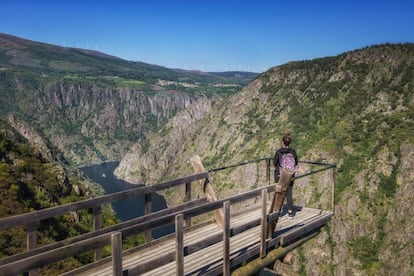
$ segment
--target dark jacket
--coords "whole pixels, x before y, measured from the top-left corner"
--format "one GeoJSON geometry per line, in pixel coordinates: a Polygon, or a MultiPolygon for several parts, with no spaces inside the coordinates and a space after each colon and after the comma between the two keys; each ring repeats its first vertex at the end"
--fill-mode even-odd
{"type": "Polygon", "coordinates": [[[273,159],[273,163],[275,167],[274,178],[276,183],[279,179],[280,175],[280,162],[283,155],[288,153],[292,153],[295,159],[295,165],[299,164],[298,163],[297,155],[295,150],[291,148],[287,147],[289,148],[281,148],[276,151],[273,159]]]}

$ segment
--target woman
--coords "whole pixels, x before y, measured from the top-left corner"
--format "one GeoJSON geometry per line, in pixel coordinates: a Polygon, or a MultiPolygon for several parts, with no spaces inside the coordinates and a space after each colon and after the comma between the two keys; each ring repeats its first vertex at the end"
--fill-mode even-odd
{"type": "MultiPolygon", "coordinates": [[[[290,134],[291,133],[286,133],[282,138],[281,144],[281,148],[276,151],[275,155],[273,160],[275,168],[274,178],[276,183],[278,183],[280,177],[281,169],[281,164],[283,156],[289,154],[293,155],[294,162],[294,166],[296,167],[298,162],[297,157],[296,151],[288,146],[291,144],[292,138],[290,134]]],[[[294,214],[293,209],[293,201],[292,197],[293,181],[294,174],[286,192],[286,196],[287,206],[289,218],[293,218],[294,214]]]]}

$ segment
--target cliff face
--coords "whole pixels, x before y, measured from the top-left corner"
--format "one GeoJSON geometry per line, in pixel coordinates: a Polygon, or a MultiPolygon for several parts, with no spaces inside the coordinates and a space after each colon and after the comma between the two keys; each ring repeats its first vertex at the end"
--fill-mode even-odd
{"type": "Polygon", "coordinates": [[[72,164],[81,165],[110,160],[119,160],[135,142],[145,144],[149,135],[162,126],[179,111],[184,109],[199,98],[222,96],[235,93],[257,74],[242,72],[211,73],[169,69],[164,67],[138,62],[132,62],[94,51],[62,47],[31,41],[0,33],[0,114],[13,116],[33,127],[60,149],[72,164]]]}
{"type": "Polygon", "coordinates": [[[88,162],[98,162],[108,159],[119,159],[131,145],[133,141],[143,141],[146,134],[151,132],[163,124],[179,110],[183,109],[192,102],[192,98],[184,92],[172,91],[163,91],[150,96],[140,91],[129,89],[107,89],[99,87],[94,83],[72,84],[66,86],[61,83],[49,83],[33,92],[35,121],[39,122],[40,127],[59,149],[63,151],[67,157],[79,165],[88,162]],[[53,127],[48,119],[52,117],[57,127],[53,127]]]}
{"type": "Polygon", "coordinates": [[[70,79],[56,80],[49,77],[35,79],[31,76],[5,72],[5,76],[9,82],[10,90],[6,90],[10,100],[8,104],[0,105],[1,108],[14,107],[6,113],[35,128],[54,145],[74,164],[84,164],[97,163],[106,160],[119,160],[134,143],[146,144],[147,137],[162,126],[179,111],[187,108],[199,98],[208,98],[183,91],[159,88],[151,92],[125,87],[108,87],[100,82],[77,78],[74,80],[70,79]]]}
{"type": "MultiPolygon", "coordinates": [[[[150,184],[193,173],[189,160],[195,154],[200,155],[205,167],[212,168],[271,155],[279,147],[281,135],[290,131],[294,138],[293,146],[297,151],[301,160],[323,161],[337,164],[336,172],[328,171],[295,181],[294,200],[297,205],[328,209],[332,208],[331,191],[335,192],[334,220],[313,240],[295,252],[301,261],[289,272],[313,275],[408,275],[414,271],[413,214],[414,95],[414,44],[374,46],[333,57],[290,63],[273,68],[258,76],[239,92],[238,88],[252,75],[241,80],[225,74],[189,73],[146,64],[129,62],[97,53],[36,43],[0,34],[0,115],[7,115],[9,123],[41,151],[42,158],[58,163],[59,185],[65,195],[79,184],[65,181],[66,163],[59,153],[76,165],[123,158],[115,174],[132,182],[150,184]]],[[[258,187],[264,174],[264,167],[253,164],[213,176],[213,184],[219,198],[258,187]]],[[[168,202],[180,202],[183,196],[172,190],[167,196],[168,202]]],[[[299,169],[302,173],[312,168],[301,163],[299,169]]],[[[41,204],[49,203],[41,192],[41,204]]],[[[55,177],[46,181],[55,187],[55,177]]],[[[9,193],[14,191],[6,187],[5,191],[9,193]]]]}
{"type": "MultiPolygon", "coordinates": [[[[137,144],[133,146],[117,170],[118,175],[133,182],[150,184],[193,172],[187,160],[194,154],[200,155],[206,168],[211,168],[264,156],[271,156],[280,144],[280,137],[287,131],[291,132],[295,139],[293,144],[302,160],[319,160],[338,164],[336,171],[322,173],[313,177],[296,181],[294,195],[296,204],[325,209],[331,208],[331,190],[335,189],[335,218],[319,237],[295,252],[303,260],[295,271],[315,275],[370,275],[409,274],[413,272],[412,260],[414,256],[412,208],[413,202],[412,186],[414,115],[414,100],[412,91],[414,87],[414,46],[410,44],[374,46],[333,57],[300,62],[293,62],[272,69],[259,76],[240,92],[220,101],[194,105],[178,113],[159,131],[152,136],[148,145],[137,144]]],[[[256,187],[261,171],[254,165],[213,179],[219,197],[256,187]]],[[[170,201],[179,201],[183,198],[174,192],[168,195],[170,201]]],[[[310,169],[302,164],[300,170],[305,171],[310,169]]]]}

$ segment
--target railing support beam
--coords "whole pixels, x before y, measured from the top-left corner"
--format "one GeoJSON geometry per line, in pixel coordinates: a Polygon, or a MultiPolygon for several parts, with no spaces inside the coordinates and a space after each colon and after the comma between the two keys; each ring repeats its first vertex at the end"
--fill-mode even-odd
{"type": "Polygon", "coordinates": [[[122,232],[118,232],[111,235],[112,255],[112,259],[113,275],[116,276],[122,276],[123,272],[122,271],[122,232]]]}
{"type": "MultiPolygon", "coordinates": [[[[192,190],[191,186],[192,188],[191,182],[187,182],[185,185],[185,201],[190,203],[192,196],[191,197],[192,190]]],[[[186,227],[191,227],[191,217],[189,217],[185,219],[186,225],[186,227]]]]}
{"type": "MultiPolygon", "coordinates": [[[[102,217],[101,212],[102,214],[101,206],[97,206],[93,207],[93,227],[94,231],[101,229],[102,225],[102,217]]],[[[102,258],[102,256],[103,248],[101,247],[99,248],[97,248],[94,253],[94,260],[96,261],[102,258]]]]}
{"type": "Polygon", "coordinates": [[[184,255],[183,234],[183,214],[180,214],[175,217],[175,221],[176,241],[176,258],[175,256],[176,262],[176,275],[180,275],[178,276],[184,275],[184,255]]]}
{"type": "Polygon", "coordinates": [[[266,247],[267,227],[267,198],[268,196],[267,189],[263,189],[261,194],[262,200],[262,207],[261,212],[262,210],[261,223],[261,232],[260,251],[260,257],[263,258],[266,256],[266,247]]]}
{"type": "MultiPolygon", "coordinates": [[[[145,195],[145,199],[144,214],[146,215],[151,214],[152,210],[152,197],[151,193],[146,193],[145,195]]],[[[146,231],[145,234],[146,242],[148,242],[152,240],[152,235],[151,231],[146,231]]]]}
{"type": "Polygon", "coordinates": [[[230,276],[230,201],[225,201],[223,204],[224,215],[223,236],[223,275],[226,276],[230,276]]]}
{"type": "MultiPolygon", "coordinates": [[[[37,246],[37,228],[35,223],[31,223],[27,225],[27,250],[29,251],[36,248],[37,246]]],[[[29,272],[29,276],[37,276],[39,273],[39,269],[34,269],[29,272]]]]}

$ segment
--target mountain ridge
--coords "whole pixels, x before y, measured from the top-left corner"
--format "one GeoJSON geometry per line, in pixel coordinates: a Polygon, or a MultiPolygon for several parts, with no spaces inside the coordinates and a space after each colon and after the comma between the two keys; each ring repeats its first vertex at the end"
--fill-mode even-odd
{"type": "MultiPolygon", "coordinates": [[[[85,54],[86,56],[96,57],[104,60],[103,65],[100,65],[100,72],[105,72],[109,69],[116,69],[111,62],[120,67],[117,69],[122,69],[131,73],[132,70],[145,70],[163,72],[167,71],[171,72],[175,72],[174,78],[181,77],[188,75],[195,77],[202,75],[209,77],[211,81],[219,81],[213,76],[224,77],[228,74],[230,78],[235,75],[250,77],[257,75],[257,73],[237,71],[231,72],[206,72],[195,70],[171,69],[163,66],[146,63],[138,61],[129,61],[118,57],[94,50],[78,48],[57,46],[52,44],[44,43],[30,40],[11,35],[0,33],[0,53],[3,53],[0,57],[0,64],[8,65],[25,65],[29,67],[39,68],[51,70],[72,71],[95,71],[84,61],[94,61],[90,58],[85,60],[76,57],[76,54],[85,54]],[[64,67],[58,68],[50,68],[47,63],[35,60],[47,56],[52,53],[54,58],[59,57],[62,59],[70,60],[70,58],[81,61],[81,67],[73,66],[72,70],[64,67]],[[13,56],[17,56],[15,52],[10,53],[13,49],[23,51],[19,53],[22,57],[26,57],[20,53],[25,52],[34,57],[31,62],[26,61],[21,64],[13,60],[13,56]],[[105,64],[108,68],[103,67],[105,64]]],[[[218,78],[222,81],[227,78],[218,78]]],[[[31,58],[26,56],[27,60],[31,58]]]]}
{"type": "MultiPolygon", "coordinates": [[[[9,115],[11,127],[27,134],[25,139],[36,143],[40,137],[46,139],[37,144],[39,148],[49,144],[70,161],[71,166],[110,159],[122,159],[117,171],[118,176],[133,182],[150,184],[192,173],[188,160],[195,154],[200,155],[206,168],[216,167],[258,157],[269,156],[279,147],[281,135],[288,130],[294,136],[293,146],[302,160],[324,161],[337,164],[336,172],[326,172],[295,182],[294,195],[295,204],[324,209],[329,207],[333,197],[325,192],[335,187],[335,216],[329,226],[324,228],[316,238],[293,252],[302,261],[288,274],[337,275],[408,275],[413,272],[413,220],[414,144],[414,95],[414,44],[383,44],[347,52],[336,56],[303,61],[294,61],[274,67],[252,79],[235,80],[237,74],[230,74],[233,79],[215,79],[195,71],[191,76],[162,67],[151,67],[161,71],[138,70],[135,63],[116,60],[104,70],[105,62],[97,57],[75,52],[63,59],[42,49],[27,52],[5,47],[0,40],[0,104],[1,116],[9,115]],[[97,68],[90,71],[85,60],[96,62],[97,68]],[[22,65],[13,65],[10,61],[13,57],[22,65]],[[400,255],[408,256],[401,261],[400,255]]],[[[255,165],[240,169],[234,169],[223,176],[215,175],[212,181],[219,198],[256,187],[259,175],[263,172],[255,165]]],[[[168,202],[180,202],[182,195],[175,190],[166,194],[168,202]]],[[[301,164],[299,171],[308,171],[310,166],[301,164]]]]}
{"type": "Polygon", "coordinates": [[[23,121],[29,121],[45,134],[65,155],[72,164],[82,165],[108,160],[120,159],[131,143],[139,140],[144,143],[147,135],[163,124],[174,114],[199,98],[225,96],[236,92],[256,74],[250,73],[230,73],[224,76],[220,73],[205,73],[201,74],[182,70],[175,70],[139,62],[132,62],[106,55],[102,55],[79,49],[67,48],[26,40],[2,34],[0,38],[0,78],[5,81],[0,83],[0,111],[4,114],[13,114],[23,121]],[[52,126],[50,116],[59,127],[52,126]]]}
{"type": "MultiPolygon", "coordinates": [[[[187,160],[194,154],[199,154],[206,168],[218,167],[260,157],[271,156],[279,146],[283,132],[291,132],[294,138],[293,145],[302,160],[321,161],[338,164],[335,173],[323,173],[297,182],[293,191],[296,204],[327,209],[332,199],[325,191],[330,190],[333,183],[335,188],[335,217],[331,226],[324,230],[315,241],[310,242],[294,253],[304,262],[295,271],[315,275],[388,275],[393,273],[408,275],[413,272],[414,247],[409,242],[414,237],[403,229],[413,229],[414,221],[410,218],[413,214],[412,182],[414,174],[406,168],[414,168],[413,150],[414,116],[414,44],[386,44],[355,50],[337,56],[306,61],[296,61],[272,68],[258,76],[239,92],[216,104],[204,104],[180,111],[157,133],[151,137],[149,146],[144,148],[134,145],[121,162],[115,173],[120,177],[136,183],[155,183],[192,172],[187,160]],[[411,257],[401,263],[398,254],[411,257]],[[395,209],[402,213],[395,216],[395,209]]],[[[253,165],[247,168],[233,170],[224,177],[214,176],[212,182],[219,198],[254,188],[261,169],[253,165]]],[[[183,199],[179,191],[173,191],[168,194],[169,201],[178,202],[183,199]]],[[[305,172],[310,168],[301,163],[299,170],[305,172]]]]}

